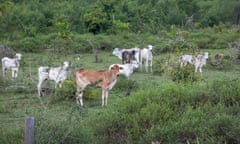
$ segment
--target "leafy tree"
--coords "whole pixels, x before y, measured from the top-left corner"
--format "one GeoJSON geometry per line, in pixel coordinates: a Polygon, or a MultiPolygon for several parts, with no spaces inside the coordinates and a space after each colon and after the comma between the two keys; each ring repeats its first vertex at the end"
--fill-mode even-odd
{"type": "Polygon", "coordinates": [[[78,0],[80,1],[72,0],[18,0],[6,1],[0,0],[0,24],[1,28],[0,31],[2,34],[0,37],[8,37],[11,39],[16,39],[23,36],[31,37],[40,34],[57,33],[59,28],[54,25],[58,22],[68,22],[69,28],[72,32],[85,33],[91,32],[92,33],[116,33],[124,31],[139,33],[148,33],[157,34],[164,29],[172,26],[173,25],[179,27],[186,23],[187,18],[193,15],[193,21],[197,23],[199,28],[202,27],[207,27],[217,25],[220,23],[231,25],[240,23],[240,0],[206,0],[202,1],[196,0],[135,0],[132,1],[126,0],[78,0]]]}
{"type": "Polygon", "coordinates": [[[109,22],[107,18],[107,14],[100,8],[94,8],[94,10],[89,12],[84,15],[84,21],[90,33],[91,32],[95,34],[102,32],[104,32],[109,26],[109,22]]]}

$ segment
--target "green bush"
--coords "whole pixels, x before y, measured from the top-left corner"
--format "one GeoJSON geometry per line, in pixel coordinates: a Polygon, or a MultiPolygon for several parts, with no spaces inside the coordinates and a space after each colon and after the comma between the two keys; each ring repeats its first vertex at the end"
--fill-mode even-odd
{"type": "Polygon", "coordinates": [[[17,51],[30,52],[39,52],[41,51],[47,46],[45,42],[40,39],[33,37],[28,37],[24,38],[20,40],[16,40],[12,43],[10,45],[11,47],[15,47],[15,49],[19,50],[17,51]]]}
{"type": "Polygon", "coordinates": [[[72,100],[74,99],[75,101],[76,86],[75,81],[71,80],[65,80],[64,82],[63,80],[62,87],[63,88],[56,88],[55,91],[54,101],[64,100],[67,101],[72,100]]]}
{"type": "MultiPolygon", "coordinates": [[[[55,117],[51,117],[51,110],[49,109],[43,109],[39,111],[38,115],[36,115],[35,120],[34,141],[34,143],[38,144],[47,143],[81,143],[92,144],[97,143],[97,140],[95,140],[92,130],[90,128],[86,128],[82,123],[82,118],[83,118],[81,114],[83,110],[79,110],[79,109],[80,108],[76,107],[69,110],[71,111],[59,113],[56,115],[59,115],[59,119],[55,120],[57,119],[55,117]],[[46,118],[47,117],[50,119],[46,120],[46,118]]],[[[62,106],[61,109],[64,109],[65,106],[62,106]]]]}
{"type": "Polygon", "coordinates": [[[232,143],[230,142],[239,143],[239,122],[237,117],[238,111],[238,99],[234,99],[235,104],[227,105],[225,101],[229,99],[229,95],[233,95],[239,97],[240,91],[233,92],[232,88],[239,89],[239,84],[229,81],[225,81],[225,85],[231,85],[232,87],[226,97],[222,97],[225,93],[221,94],[222,96],[217,95],[230,87],[223,88],[224,84],[222,83],[218,84],[218,82],[212,84],[212,87],[203,87],[198,84],[194,85],[178,84],[167,84],[153,87],[147,90],[141,90],[137,92],[131,97],[124,99],[117,105],[104,110],[102,114],[94,119],[91,123],[99,122],[96,128],[96,135],[104,137],[100,143],[148,143],[152,141],[156,141],[164,143],[218,143],[223,142],[232,143]],[[218,93],[216,91],[218,88],[223,90],[218,93]]]}
{"type": "Polygon", "coordinates": [[[216,93],[219,98],[220,102],[224,104],[228,107],[228,106],[239,105],[240,97],[240,85],[238,81],[238,79],[235,79],[231,81],[224,81],[226,80],[218,81],[214,81],[212,85],[212,88],[215,93],[216,93]]]}
{"type": "Polygon", "coordinates": [[[83,99],[88,100],[95,100],[101,96],[102,95],[101,88],[96,88],[96,86],[89,86],[84,90],[83,99]]]}
{"type": "Polygon", "coordinates": [[[23,143],[24,141],[24,129],[23,127],[19,128],[11,128],[7,127],[3,129],[6,129],[1,131],[0,132],[0,142],[1,144],[18,143],[23,143]]]}
{"type": "Polygon", "coordinates": [[[160,76],[165,72],[169,72],[168,71],[170,68],[169,64],[168,66],[168,61],[166,61],[163,59],[156,59],[154,63],[154,68],[153,73],[157,75],[161,75],[160,76]]]}
{"type": "Polygon", "coordinates": [[[183,83],[190,82],[195,82],[200,80],[200,78],[198,74],[194,72],[195,70],[193,66],[191,65],[187,65],[183,67],[177,66],[175,66],[171,72],[170,75],[173,81],[180,83],[178,82],[185,82],[183,83]]]}
{"type": "Polygon", "coordinates": [[[122,75],[121,74],[117,80],[117,81],[116,85],[115,85],[113,90],[118,92],[116,93],[118,94],[115,94],[121,97],[130,96],[139,89],[140,86],[138,82],[134,77],[135,77],[134,74],[132,74],[129,79],[122,75]],[[117,93],[120,91],[121,91],[121,93],[117,93]]]}

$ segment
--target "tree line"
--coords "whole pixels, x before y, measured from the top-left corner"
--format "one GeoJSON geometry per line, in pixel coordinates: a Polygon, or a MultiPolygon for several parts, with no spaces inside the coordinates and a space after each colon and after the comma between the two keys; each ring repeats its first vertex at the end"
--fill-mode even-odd
{"type": "Polygon", "coordinates": [[[240,0],[147,0],[134,0],[130,1],[126,0],[64,0],[8,0],[10,1],[0,0],[0,33],[1,33],[0,37],[5,38],[10,36],[8,35],[22,35],[30,37],[34,36],[39,33],[45,34],[53,32],[58,32],[63,36],[68,35],[69,32],[84,33],[91,33],[96,34],[103,33],[116,34],[120,32],[149,33],[156,34],[160,32],[161,30],[169,28],[173,25],[186,28],[199,28],[212,27],[215,25],[223,24],[229,26],[240,24],[240,0]]]}

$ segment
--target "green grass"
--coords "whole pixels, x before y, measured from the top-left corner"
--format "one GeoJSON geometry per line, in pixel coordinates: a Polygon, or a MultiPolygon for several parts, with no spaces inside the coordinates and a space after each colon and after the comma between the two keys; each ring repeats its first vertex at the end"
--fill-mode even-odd
{"type": "MultiPolygon", "coordinates": [[[[35,132],[34,137],[35,143],[124,143],[151,143],[151,141],[158,141],[164,143],[240,143],[239,126],[239,115],[240,85],[235,81],[239,80],[239,63],[231,61],[227,61],[220,67],[216,68],[208,65],[203,68],[203,74],[200,81],[192,83],[176,83],[171,80],[171,77],[167,71],[160,75],[137,71],[128,80],[124,77],[120,76],[116,85],[109,93],[108,107],[101,108],[101,89],[92,87],[88,88],[92,93],[83,100],[85,107],[80,109],[76,103],[74,97],[74,93],[69,93],[68,89],[63,90],[57,89],[55,93],[47,93],[41,100],[37,96],[37,68],[42,65],[57,66],[66,60],[71,61],[71,67],[69,71],[69,81],[73,81],[73,73],[76,69],[81,67],[98,70],[107,69],[110,64],[115,63],[122,63],[116,56],[110,56],[111,52],[104,52],[100,51],[99,57],[102,62],[96,63],[92,54],[88,53],[80,54],[80,60],[77,60],[77,54],[71,54],[57,53],[53,51],[47,51],[40,54],[30,53],[25,53],[18,78],[12,81],[9,75],[3,82],[0,91],[0,143],[23,143],[24,137],[24,121],[27,116],[35,116],[35,132]],[[131,80],[137,80],[130,97],[125,97],[127,86],[131,80]],[[61,98],[66,96],[71,99],[61,98]]],[[[171,65],[174,59],[177,59],[178,54],[168,54],[154,55],[154,63],[158,59],[166,59],[171,57],[169,64],[171,65]]],[[[211,52],[213,56],[220,51],[225,54],[228,54],[228,50],[206,50],[211,52]]],[[[48,82],[43,86],[54,88],[54,82],[48,82]]],[[[166,62],[153,65],[161,66],[166,67],[166,62]]]]}

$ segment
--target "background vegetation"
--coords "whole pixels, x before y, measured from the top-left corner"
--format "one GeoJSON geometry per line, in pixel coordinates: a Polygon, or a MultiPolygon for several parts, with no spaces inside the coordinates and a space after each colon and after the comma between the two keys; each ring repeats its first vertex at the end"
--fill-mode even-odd
{"type": "MultiPolygon", "coordinates": [[[[24,121],[26,116],[35,116],[35,126],[34,143],[82,143],[86,144],[101,143],[191,143],[226,143],[230,144],[240,143],[240,112],[239,102],[240,98],[239,70],[240,48],[239,30],[240,18],[240,2],[236,0],[136,0],[130,1],[122,0],[11,0],[6,1],[0,0],[0,43],[18,52],[23,53],[19,75],[16,80],[12,80],[9,72],[6,78],[0,77],[0,144],[23,143],[24,137],[24,121]],[[120,76],[116,85],[110,93],[108,107],[101,108],[101,90],[91,86],[87,89],[84,95],[85,108],[79,108],[75,101],[75,82],[73,78],[73,72],[80,67],[95,69],[107,69],[111,63],[120,63],[118,58],[110,55],[114,47],[126,48],[137,47],[143,48],[149,44],[153,44],[154,64],[154,73],[147,73],[137,70],[128,81],[125,77],[120,76]],[[62,89],[46,92],[43,99],[39,99],[36,92],[37,78],[37,69],[39,65],[59,66],[65,59],[71,62],[68,79],[64,83],[62,89]],[[193,73],[193,67],[190,66],[181,70],[176,62],[179,56],[186,53],[193,54],[205,51],[209,51],[210,55],[209,63],[204,67],[202,76],[193,73]],[[215,61],[214,55],[222,52],[225,56],[220,66],[215,67],[209,64],[215,61]],[[135,79],[130,97],[125,96],[127,90],[135,79]]],[[[54,90],[54,82],[46,82],[44,86],[54,90]]],[[[0,57],[4,56],[2,51],[0,57]]]]}
{"type": "MultiPolygon", "coordinates": [[[[40,50],[59,46],[76,51],[83,47],[90,52],[92,47],[87,47],[88,43],[86,40],[89,39],[97,43],[101,47],[111,48],[116,46],[138,46],[150,41],[155,45],[164,40],[158,38],[164,36],[172,38],[175,33],[165,33],[170,31],[174,31],[178,28],[183,28],[188,30],[207,29],[202,33],[190,35],[184,32],[183,34],[188,36],[191,42],[201,38],[197,43],[202,48],[219,48],[218,45],[207,45],[209,42],[216,41],[216,44],[220,43],[223,48],[225,41],[229,42],[233,36],[222,39],[221,34],[228,32],[225,28],[233,28],[240,23],[240,2],[237,0],[206,0],[202,1],[198,0],[151,0],[147,1],[137,0],[132,1],[122,0],[91,0],[87,1],[81,0],[64,0],[60,1],[56,0],[14,0],[10,1],[0,1],[0,38],[3,43],[8,44],[16,49],[20,49],[29,52],[42,51],[40,50]],[[132,40],[125,43],[117,43],[113,46],[112,39],[117,41],[121,37],[132,40]],[[219,35],[209,35],[207,32],[209,27],[213,29],[219,35]],[[88,33],[97,34],[104,34],[95,39],[91,36],[87,35],[88,33]],[[153,34],[156,38],[149,39],[147,38],[153,34]],[[104,35],[111,36],[103,40],[104,35]]],[[[163,45],[166,46],[165,42],[163,45]]]]}

